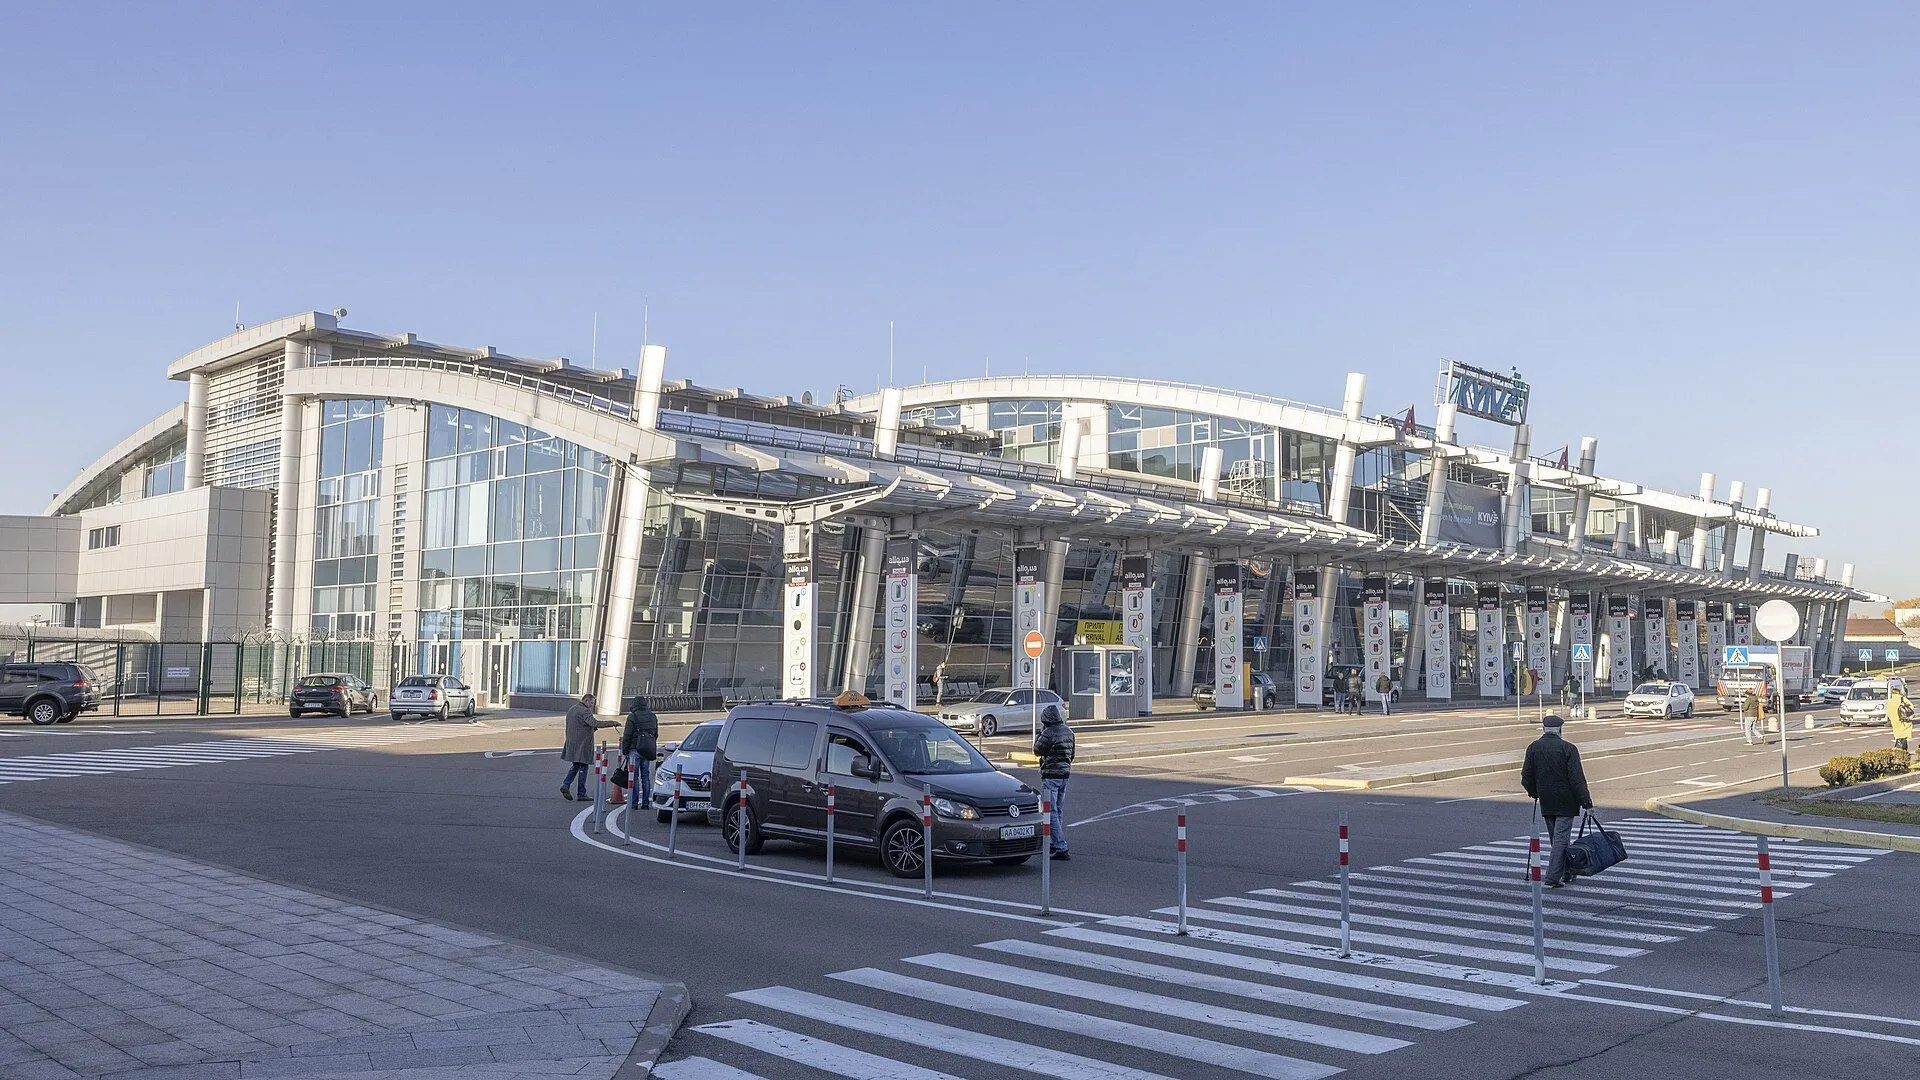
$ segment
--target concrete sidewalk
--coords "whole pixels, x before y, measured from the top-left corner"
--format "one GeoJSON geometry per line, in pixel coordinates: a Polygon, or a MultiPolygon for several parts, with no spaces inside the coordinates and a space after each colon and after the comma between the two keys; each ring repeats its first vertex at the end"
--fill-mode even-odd
{"type": "Polygon", "coordinates": [[[492,938],[345,902],[139,847],[0,812],[0,1075],[12,1080],[243,1080],[254,1077],[334,1077],[343,1080],[402,1080],[644,1077],[687,1009],[686,989],[492,938]]]}
{"type": "Polygon", "coordinates": [[[1920,852],[1920,826],[1889,822],[1812,815],[1762,802],[1759,796],[1766,793],[1749,793],[1674,800],[1652,799],[1645,804],[1646,809],[1674,819],[1747,833],[1906,852],[1920,852]]]}

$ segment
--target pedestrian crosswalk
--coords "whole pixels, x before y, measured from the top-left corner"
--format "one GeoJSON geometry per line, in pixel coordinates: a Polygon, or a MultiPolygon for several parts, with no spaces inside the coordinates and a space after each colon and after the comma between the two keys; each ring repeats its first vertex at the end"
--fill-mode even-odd
{"type": "Polygon", "coordinates": [[[103,776],[166,768],[257,759],[336,750],[364,748],[490,734],[513,729],[484,724],[446,725],[385,724],[377,726],[314,731],[286,737],[262,736],[79,752],[0,757],[0,784],[89,776],[103,776]]]}
{"type": "MultiPolygon", "coordinates": [[[[730,994],[742,1014],[684,1031],[655,1074],[670,1080],[772,1080],[834,1076],[875,1080],[958,1080],[1026,1074],[1082,1080],[1192,1080],[1252,1076],[1281,1080],[1319,1080],[1550,997],[1645,1008],[1627,992],[1663,992],[1597,978],[1626,962],[1758,911],[1758,876],[1751,837],[1659,817],[1609,823],[1631,850],[1628,862],[1548,896],[1547,982],[1535,982],[1525,838],[1496,841],[1357,870],[1350,875],[1352,954],[1339,953],[1339,886],[1331,879],[1304,880],[1189,905],[1184,935],[1174,907],[976,944],[967,950],[909,954],[890,964],[832,972],[813,985],[771,985],[730,994]]],[[[1771,849],[1776,896],[1813,888],[1885,853],[1782,839],[1771,849]]]]}

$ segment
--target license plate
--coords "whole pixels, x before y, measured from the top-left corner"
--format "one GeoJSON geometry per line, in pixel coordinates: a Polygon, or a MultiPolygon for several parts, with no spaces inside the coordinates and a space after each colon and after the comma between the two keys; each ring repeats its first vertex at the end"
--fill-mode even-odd
{"type": "Polygon", "coordinates": [[[1022,825],[1020,826],[1005,826],[1000,829],[1000,838],[1004,840],[1011,840],[1031,838],[1036,835],[1036,825],[1022,825]]]}
{"type": "Polygon", "coordinates": [[[710,808],[710,802],[703,800],[698,801],[690,800],[684,800],[682,804],[685,811],[698,811],[703,812],[710,808]]]}

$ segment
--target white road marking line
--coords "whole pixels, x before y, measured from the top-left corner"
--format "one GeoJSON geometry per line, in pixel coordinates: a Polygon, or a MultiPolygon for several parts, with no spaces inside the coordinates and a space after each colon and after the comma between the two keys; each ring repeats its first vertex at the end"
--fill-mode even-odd
{"type": "Polygon", "coordinates": [[[769,1009],[919,1047],[985,1062],[995,1067],[1020,1070],[1062,1080],[1169,1080],[1161,1075],[911,1017],[784,987],[769,988],[732,993],[730,997],[769,1009]]]}
{"type": "MultiPolygon", "coordinates": [[[[1669,996],[1758,1009],[1771,1009],[1770,1003],[1766,1002],[1633,984],[1593,979],[1581,980],[1582,985],[1599,986],[1650,994],[1669,996]]],[[[1920,1027],[1920,1019],[1896,1016],[1808,1008],[1785,1005],[1783,1011],[1798,1014],[1867,1021],[1891,1025],[1920,1027]]]]}
{"type": "MultiPolygon", "coordinates": [[[[1354,928],[1350,936],[1353,941],[1429,955],[1448,955],[1531,968],[1535,962],[1532,954],[1490,949],[1421,937],[1379,934],[1354,928]]],[[[1202,907],[1188,909],[1188,917],[1306,936],[1339,938],[1339,928],[1213,910],[1202,907]]],[[[1613,969],[1615,965],[1548,956],[1547,968],[1586,974],[1597,974],[1613,969]]],[[[1156,908],[1153,913],[1161,915],[1177,914],[1177,907],[1156,908]]]]}
{"type": "Polygon", "coordinates": [[[658,1063],[653,1067],[652,1075],[663,1080],[765,1080],[765,1078],[707,1058],[695,1057],[673,1062],[658,1063]]]}
{"type": "MultiPolygon", "coordinates": [[[[1636,843],[1629,849],[1630,857],[1650,853],[1656,857],[1652,861],[1663,867],[1691,867],[1711,871],[1754,868],[1757,864],[1752,852],[1745,855],[1710,855],[1679,849],[1636,843]]],[[[1785,869],[1810,877],[1825,878],[1852,868],[1852,864],[1827,863],[1804,857],[1796,858],[1783,854],[1772,859],[1775,870],[1785,869]]],[[[1508,840],[1479,845],[1463,850],[1512,851],[1525,852],[1527,841],[1508,840]]]]}
{"type": "Polygon", "coordinates": [[[827,977],[917,1000],[948,1005],[974,1015],[987,1014],[1049,1030],[1068,1033],[1218,1066],[1274,1080],[1322,1080],[1343,1070],[1334,1066],[1064,1009],[1056,1003],[1040,1004],[974,992],[870,967],[831,974],[827,977]]]}
{"type": "Polygon", "coordinates": [[[1821,1033],[1909,1045],[1920,1046],[1920,1039],[1832,1026],[1801,1024],[1760,1018],[1727,1016],[1691,1009],[1574,993],[1558,995],[1565,1000],[1586,1002],[1739,1025],[1821,1033]]]}
{"type": "MultiPolygon", "coordinates": [[[[1533,938],[1529,935],[1484,930],[1433,922],[1369,916],[1363,923],[1368,926],[1505,944],[1531,946],[1533,938]]],[[[1206,901],[1210,904],[1310,918],[1338,919],[1338,911],[1322,907],[1308,907],[1233,896],[1216,898],[1206,901]]],[[[1550,939],[1547,944],[1550,950],[1623,958],[1645,955],[1645,949],[1550,939]]],[[[1352,924],[1358,928],[1362,921],[1355,919],[1352,924]]]]}
{"type": "MultiPolygon", "coordinates": [[[[1608,873],[1614,881],[1629,878],[1640,884],[1689,893],[1697,892],[1725,896],[1757,895],[1757,879],[1752,888],[1697,883],[1691,875],[1669,872],[1632,869],[1621,863],[1609,869],[1608,873]]],[[[1502,856],[1483,856],[1461,853],[1450,853],[1444,856],[1414,858],[1405,861],[1416,864],[1444,866],[1466,864],[1490,869],[1512,866],[1517,870],[1525,866],[1521,862],[1502,856]]],[[[1793,883],[1779,883],[1793,888],[1793,883]]],[[[1736,882],[1742,879],[1723,879],[1736,882]]],[[[1805,887],[1803,882],[1796,887],[1805,887]]]]}
{"type": "Polygon", "coordinates": [[[753,1021],[745,1019],[702,1025],[692,1030],[835,1075],[863,1080],[960,1080],[951,1074],[939,1072],[753,1021]]]}
{"type": "MultiPolygon", "coordinates": [[[[1621,904],[1621,897],[1654,902],[1660,906],[1639,905],[1642,910],[1654,910],[1694,917],[1738,918],[1737,914],[1715,914],[1702,908],[1757,910],[1759,901],[1742,901],[1678,895],[1664,892],[1621,888],[1617,885],[1590,888],[1584,881],[1575,887],[1576,895],[1567,896],[1567,890],[1560,890],[1554,901],[1609,907],[1621,904]],[[1685,908],[1671,907],[1680,904],[1691,905],[1685,908]]],[[[1439,878],[1444,881],[1482,882],[1490,887],[1486,890],[1503,895],[1524,894],[1525,887],[1520,875],[1521,868],[1516,866],[1511,874],[1494,874],[1490,868],[1484,874],[1470,874],[1458,869],[1448,872],[1384,864],[1370,869],[1381,873],[1439,878]],[[1496,887],[1510,882],[1510,888],[1496,887]]]]}
{"type": "MultiPolygon", "coordinates": [[[[1431,905],[1447,907],[1470,907],[1525,914],[1531,911],[1531,904],[1453,895],[1439,895],[1408,889],[1403,881],[1393,888],[1368,886],[1364,884],[1350,885],[1351,891],[1357,894],[1420,900],[1431,905]]],[[[1692,933],[1712,929],[1710,925],[1672,922],[1576,910],[1571,910],[1556,896],[1553,919],[1572,920],[1618,926],[1692,933]]],[[[1339,886],[1334,882],[1304,881],[1295,883],[1296,887],[1338,892],[1339,886]]],[[[1362,874],[1352,874],[1353,881],[1386,880],[1362,874]]],[[[1448,892],[1473,890],[1443,890],[1448,892]]]]}
{"type": "Polygon", "coordinates": [[[977,948],[1132,977],[1144,981],[1185,987],[1313,1011],[1432,1031],[1451,1030],[1472,1023],[1462,1018],[1291,989],[1279,986],[1092,952],[1020,940],[1005,940],[980,944],[977,948]]]}
{"type": "MultiPolygon", "coordinates": [[[[1429,903],[1425,906],[1368,900],[1356,900],[1352,906],[1356,909],[1430,915],[1449,919],[1504,926],[1515,925],[1515,920],[1510,916],[1491,913],[1453,910],[1444,902],[1430,897],[1420,897],[1429,903]]],[[[1586,927],[1570,925],[1555,925],[1556,933],[1580,933],[1616,939],[1658,944],[1683,940],[1675,935],[1629,931],[1613,926],[1586,927]]],[[[1334,904],[1333,915],[1337,917],[1337,899],[1322,894],[1273,888],[1254,889],[1255,895],[1305,900],[1321,906],[1315,910],[1325,911],[1328,904],[1334,904]]],[[[1349,887],[1352,892],[1374,894],[1385,890],[1349,887]]],[[[1568,913],[1555,912],[1555,920],[1565,919],[1568,913]]],[[[1517,910],[1522,905],[1511,905],[1517,910]]]]}

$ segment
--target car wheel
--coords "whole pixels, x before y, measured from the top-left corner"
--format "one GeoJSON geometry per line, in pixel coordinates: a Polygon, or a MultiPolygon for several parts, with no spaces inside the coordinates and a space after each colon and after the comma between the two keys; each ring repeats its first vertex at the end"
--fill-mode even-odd
{"type": "Polygon", "coordinates": [[[390,712],[390,720],[397,722],[402,719],[403,714],[396,712],[390,712]]]}
{"type": "Polygon", "coordinates": [[[289,709],[289,716],[292,718],[301,718],[303,714],[302,710],[296,708],[294,709],[289,709]]]}
{"type": "Polygon", "coordinates": [[[41,698],[28,705],[26,715],[33,724],[41,726],[49,726],[58,722],[62,711],[57,702],[51,699],[41,698]]]}
{"type": "MultiPolygon", "coordinates": [[[[727,808],[722,820],[723,839],[729,852],[736,854],[740,851],[739,836],[741,817],[737,800],[727,808]]],[[[764,839],[757,825],[757,818],[749,805],[745,814],[746,838],[745,850],[748,855],[758,854],[763,847],[764,839]]]]}
{"type": "Polygon", "coordinates": [[[1018,866],[1026,863],[1032,858],[1031,854],[1027,855],[997,858],[991,860],[994,865],[1001,866],[1018,866]]]}
{"type": "Polygon", "coordinates": [[[899,878],[921,878],[924,874],[924,843],[920,822],[910,819],[900,819],[886,829],[881,839],[881,859],[889,872],[899,878]]]}
{"type": "Polygon", "coordinates": [[[449,720],[451,714],[450,708],[447,704],[443,703],[435,718],[438,721],[443,723],[449,720]]]}
{"type": "Polygon", "coordinates": [[[661,824],[666,824],[670,823],[673,817],[673,812],[668,809],[661,809],[656,812],[656,821],[661,824]]]}
{"type": "Polygon", "coordinates": [[[474,698],[469,697],[465,711],[465,716],[470,719],[476,716],[477,712],[477,704],[474,698]]]}
{"type": "Polygon", "coordinates": [[[998,733],[997,719],[989,715],[981,717],[978,723],[978,732],[980,737],[985,738],[992,737],[998,733]]]}

